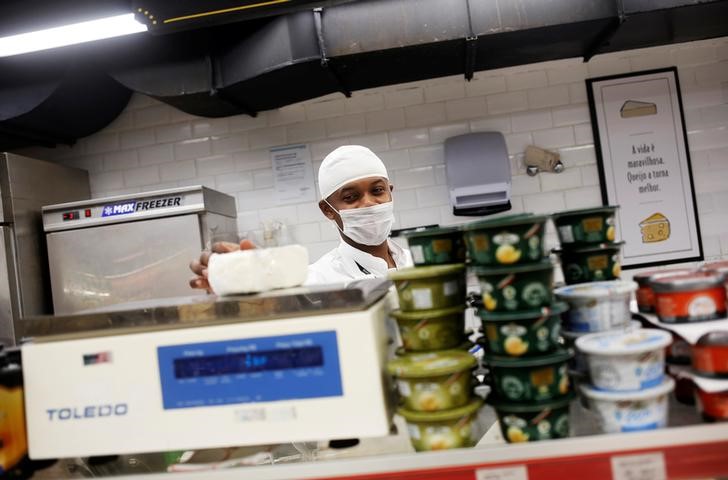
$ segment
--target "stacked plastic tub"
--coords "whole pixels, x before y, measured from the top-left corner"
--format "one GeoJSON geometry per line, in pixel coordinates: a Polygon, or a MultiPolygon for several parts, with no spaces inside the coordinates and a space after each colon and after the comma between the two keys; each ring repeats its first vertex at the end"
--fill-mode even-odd
{"type": "Polygon", "coordinates": [[[553,220],[559,237],[561,248],[553,251],[560,257],[561,265],[566,283],[571,284],[618,279],[621,273],[621,266],[620,259],[623,242],[616,242],[615,215],[618,206],[604,206],[592,208],[567,211],[553,214],[553,220]]]}
{"type": "MultiPolygon", "coordinates": [[[[556,297],[569,304],[570,310],[563,315],[562,334],[567,346],[573,348],[578,337],[590,333],[629,328],[631,319],[630,304],[632,294],[637,287],[633,282],[623,282],[618,280],[621,273],[620,254],[622,243],[614,243],[616,236],[615,220],[616,206],[605,206],[557,213],[552,216],[562,248],[553,250],[559,256],[564,277],[568,286],[556,289],[556,297]]],[[[587,369],[584,356],[577,350],[572,366],[574,377],[578,383],[587,380],[587,369]]]]}
{"type": "Polygon", "coordinates": [[[633,294],[638,288],[636,282],[619,281],[621,242],[616,243],[615,214],[617,207],[612,206],[562,212],[553,216],[561,247],[554,251],[559,257],[567,286],[556,289],[555,296],[568,303],[570,308],[563,316],[563,336],[567,345],[576,347],[577,352],[573,366],[583,404],[597,415],[602,431],[610,433],[658,428],[667,425],[668,394],[674,389],[674,381],[665,375],[665,348],[673,341],[669,333],[655,329],[641,329],[638,322],[632,322],[630,304],[633,294]]]}
{"type": "Polygon", "coordinates": [[[671,331],[674,340],[667,352],[671,363],[669,371],[677,380],[676,397],[685,403],[695,401],[699,412],[706,421],[728,421],[728,328],[726,290],[728,286],[728,261],[707,263],[699,270],[672,270],[640,273],[638,277],[641,293],[638,304],[640,310],[648,320],[657,326],[671,331]]]}
{"type": "Polygon", "coordinates": [[[485,351],[483,362],[488,369],[492,388],[488,401],[495,408],[504,439],[512,443],[565,437],[569,435],[569,403],[573,397],[566,365],[572,353],[560,347],[559,336],[560,324],[559,317],[566,309],[564,303],[553,303],[553,265],[544,256],[543,237],[548,216],[542,215],[520,214],[467,224],[462,227],[473,272],[478,277],[481,288],[482,303],[478,310],[484,336],[479,341],[485,351]]]}
{"type": "Polygon", "coordinates": [[[637,329],[622,331],[611,331],[586,335],[576,339],[576,348],[586,356],[590,380],[590,384],[581,384],[579,388],[589,409],[596,414],[603,433],[611,433],[649,430],[667,426],[668,416],[668,397],[675,387],[674,381],[665,374],[665,348],[672,341],[670,333],[657,329],[637,329]]]}
{"type": "Polygon", "coordinates": [[[400,399],[399,414],[406,420],[411,443],[417,451],[447,449],[472,446],[480,438],[473,422],[484,401],[473,395],[473,373],[478,361],[469,353],[464,318],[466,307],[465,280],[465,252],[461,232],[456,228],[431,228],[414,231],[406,234],[416,267],[390,273],[398,294],[400,309],[391,313],[398,325],[402,343],[397,356],[387,364],[389,373],[395,377],[400,399]]]}

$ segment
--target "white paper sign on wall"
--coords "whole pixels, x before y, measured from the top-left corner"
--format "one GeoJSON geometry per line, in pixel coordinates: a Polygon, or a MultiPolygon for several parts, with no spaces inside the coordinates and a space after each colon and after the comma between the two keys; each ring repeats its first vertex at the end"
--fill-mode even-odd
{"type": "Polygon", "coordinates": [[[302,144],[277,147],[270,149],[274,181],[274,191],[277,205],[315,201],[316,194],[311,157],[308,145],[302,144]]]}

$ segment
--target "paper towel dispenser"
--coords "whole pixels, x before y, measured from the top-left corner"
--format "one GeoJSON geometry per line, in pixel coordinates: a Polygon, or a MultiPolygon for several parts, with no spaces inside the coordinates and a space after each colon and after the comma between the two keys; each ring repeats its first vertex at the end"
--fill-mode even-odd
{"type": "Polygon", "coordinates": [[[454,215],[465,216],[482,216],[511,209],[510,197],[511,193],[511,169],[504,136],[499,132],[478,132],[453,137],[446,139],[444,148],[446,169],[450,198],[454,215]]]}

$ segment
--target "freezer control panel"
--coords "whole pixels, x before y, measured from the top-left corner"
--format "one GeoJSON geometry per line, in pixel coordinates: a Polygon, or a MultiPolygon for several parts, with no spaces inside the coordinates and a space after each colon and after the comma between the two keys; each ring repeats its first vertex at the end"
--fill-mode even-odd
{"type": "Polygon", "coordinates": [[[302,334],[264,337],[157,347],[164,410],[259,402],[343,396],[336,331],[323,331],[302,334]]]}
{"type": "Polygon", "coordinates": [[[94,199],[63,204],[44,206],[42,210],[44,230],[48,232],[89,227],[99,225],[117,223],[205,211],[207,208],[205,195],[216,197],[221,196],[234,207],[234,200],[231,196],[228,201],[228,196],[217,192],[211,194],[202,187],[195,187],[190,190],[182,188],[142,193],[135,195],[128,195],[94,199]]]}

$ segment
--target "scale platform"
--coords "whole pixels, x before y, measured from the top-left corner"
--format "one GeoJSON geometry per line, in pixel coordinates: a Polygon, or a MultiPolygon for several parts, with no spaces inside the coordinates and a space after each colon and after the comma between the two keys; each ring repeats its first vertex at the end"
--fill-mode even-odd
{"type": "Polygon", "coordinates": [[[26,320],[22,334],[28,341],[22,348],[30,458],[41,459],[251,445],[387,435],[391,424],[390,388],[384,370],[388,347],[386,320],[390,310],[389,281],[367,280],[348,285],[299,288],[241,297],[190,297],[129,304],[61,317],[43,317],[26,320]]]}

